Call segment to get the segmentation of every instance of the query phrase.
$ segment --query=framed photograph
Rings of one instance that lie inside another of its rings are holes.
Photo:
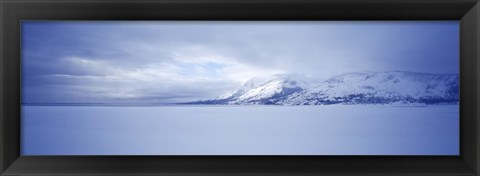
[[[160,0],[134,1],[126,0],[6,1],[1,1],[1,121],[1,175],[10,175],[265,175],[479,175],[479,90],[480,6],[477,0],[453,1],[325,1],[317,0],[295,1],[164,1]]]

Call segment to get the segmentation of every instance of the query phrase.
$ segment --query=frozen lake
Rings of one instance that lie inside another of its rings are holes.
[[[329,105],[327,106],[173,106],[151,107],[111,107],[73,106],[22,106],[22,155],[28,155],[459,155],[459,114],[458,105],[415,106],[371,105]]]

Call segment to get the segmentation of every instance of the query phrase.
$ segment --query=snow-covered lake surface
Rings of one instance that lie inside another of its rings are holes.
[[[22,155],[28,155],[459,155],[459,105],[411,106],[373,105],[328,105],[326,106],[172,106],[150,107],[126,107],[58,106],[22,106]]]

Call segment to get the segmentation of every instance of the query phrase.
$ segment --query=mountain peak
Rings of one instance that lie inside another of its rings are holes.
[[[241,86],[230,94],[215,99],[224,102],[228,102],[224,104],[268,104],[273,103],[275,98],[283,97],[299,90],[303,90],[306,83],[303,81],[298,79],[294,79],[292,75],[283,74],[279,74],[268,77],[260,77],[254,78],[246,82]]]

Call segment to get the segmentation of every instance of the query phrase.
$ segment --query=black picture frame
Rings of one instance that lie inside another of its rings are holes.
[[[0,33],[1,37],[0,60],[0,175],[398,175],[480,175],[479,129],[480,53],[480,4],[478,0],[242,0],[82,0],[0,0]],[[20,150],[20,63],[20,20],[460,20],[460,26],[460,156],[20,156]]]

